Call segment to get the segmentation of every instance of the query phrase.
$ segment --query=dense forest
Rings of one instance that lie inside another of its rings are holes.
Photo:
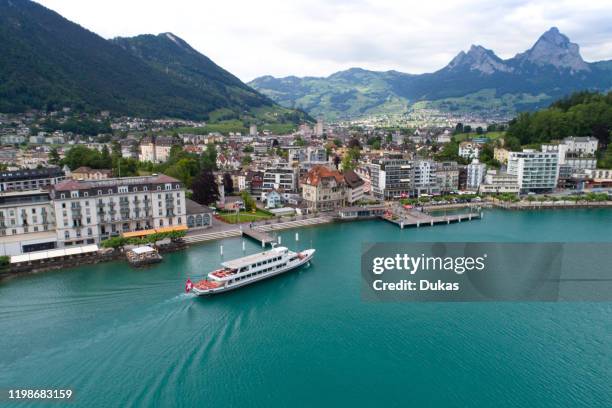
[[[561,139],[570,136],[593,136],[598,139],[602,152],[606,148],[610,140],[610,134],[612,130],[612,91],[605,94],[593,92],[579,92],[553,103],[549,108],[531,113],[522,113],[510,122],[506,136],[506,143],[510,148],[515,149],[521,145],[539,144]]]
[[[184,41],[170,33],[109,41],[67,20],[58,14],[34,2],[26,0],[0,0],[0,112],[18,113],[34,109],[49,111],[70,107],[76,112],[92,113],[106,110],[113,114],[156,118],[169,117],[213,121],[213,117],[221,115],[217,120],[242,119],[254,122],[276,123],[280,120],[287,122],[308,118],[304,113],[281,107],[267,97],[256,91],[191,47]]]

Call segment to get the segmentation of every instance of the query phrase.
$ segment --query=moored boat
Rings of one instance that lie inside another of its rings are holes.
[[[222,263],[222,268],[209,273],[207,279],[201,280],[192,285],[191,291],[198,296],[210,295],[225,292],[231,290],[265,279],[281,274],[299,267],[309,262],[314,255],[315,249],[309,249],[298,252],[294,252],[285,247],[274,247],[271,250],[228,261]]]

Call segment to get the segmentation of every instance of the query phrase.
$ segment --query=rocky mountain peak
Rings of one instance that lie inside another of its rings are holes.
[[[466,68],[473,71],[478,71],[484,74],[492,74],[497,71],[506,72],[511,72],[512,68],[506,65],[503,60],[496,56],[494,52],[479,45],[472,45],[467,53],[462,51],[451,61],[447,67],[450,70],[457,70],[462,68]]]
[[[568,69],[573,72],[584,71],[589,71],[590,69],[588,65],[581,57],[578,44],[571,42],[568,37],[560,32],[557,27],[552,27],[541,36],[536,42],[530,50],[518,55],[514,58],[522,62],[526,61],[538,65],[551,65],[561,69]]]

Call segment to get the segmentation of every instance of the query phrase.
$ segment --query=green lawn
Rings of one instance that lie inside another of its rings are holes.
[[[244,211],[240,211],[239,213],[233,212],[223,212],[218,215],[225,222],[233,224],[249,222],[253,222],[265,220],[273,218],[274,216],[266,212],[262,211],[258,209],[255,213],[248,212]]]
[[[506,132],[487,132],[480,135],[474,132],[470,133],[463,133],[454,135],[455,140],[460,141],[462,141],[468,139],[486,137],[493,140],[504,136]]]

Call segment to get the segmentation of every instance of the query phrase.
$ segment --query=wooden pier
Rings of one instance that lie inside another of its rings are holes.
[[[275,239],[269,233],[251,228],[242,228],[242,236],[246,236],[259,242],[264,246],[268,244],[271,244],[275,242]]]
[[[432,226],[442,224],[458,223],[466,221],[470,221],[482,218],[482,212],[472,212],[460,214],[454,214],[435,216],[426,213],[415,211],[406,212],[408,211],[389,215],[389,214],[381,216],[381,218],[398,226],[402,229],[406,227],[413,227]]]

